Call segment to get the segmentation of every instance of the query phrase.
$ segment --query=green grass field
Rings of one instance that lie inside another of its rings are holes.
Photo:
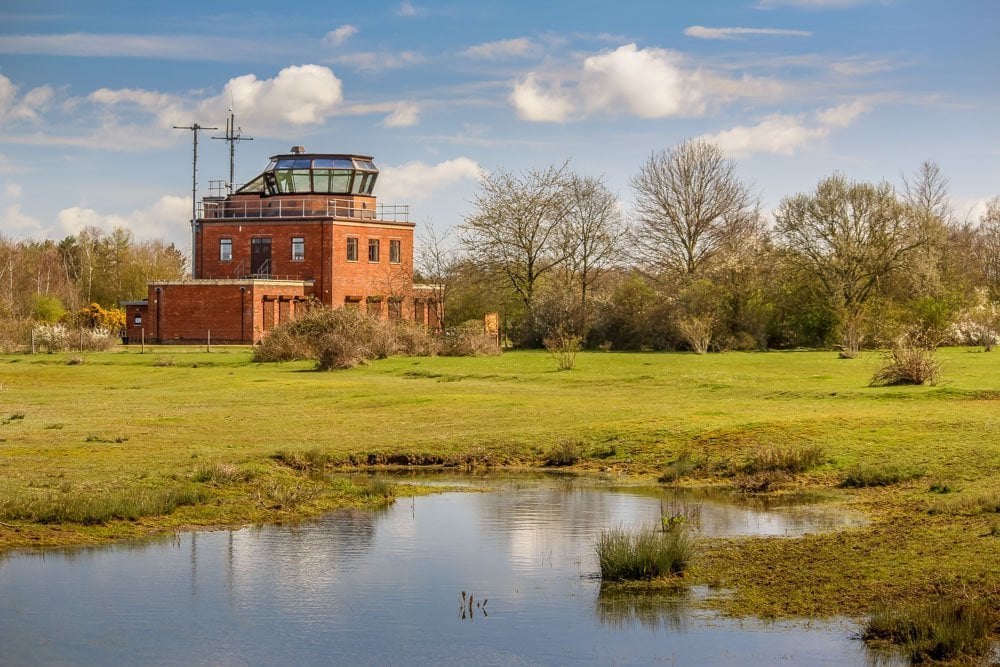
[[[943,377],[936,386],[872,388],[867,385],[882,358],[875,352],[847,361],[830,352],[727,353],[722,355],[581,353],[573,371],[561,372],[545,352],[512,352],[484,358],[392,358],[347,371],[313,372],[310,363],[253,364],[247,348],[167,348],[86,354],[84,364],[68,365],[71,355],[0,356],[0,548],[90,543],[180,527],[285,520],[348,503],[369,504],[383,497],[358,483],[326,484],[273,458],[305,451],[351,470],[374,463],[539,466],[554,448],[579,452],[575,470],[653,480],[680,456],[698,462],[679,479],[685,485],[726,485],[762,451],[821,447],[820,465],[782,480],[781,488],[817,490],[872,519],[866,527],[800,539],[704,540],[686,577],[735,592],[716,603],[733,612],[765,615],[863,613],[877,601],[897,595],[929,595],[941,590],[1000,599],[1000,354],[967,349],[942,349]],[[30,503],[134,492],[153,494],[182,488],[197,495],[168,514],[80,523],[31,521],[17,511]],[[867,466],[889,466],[895,473],[884,486],[838,489],[847,475]]]

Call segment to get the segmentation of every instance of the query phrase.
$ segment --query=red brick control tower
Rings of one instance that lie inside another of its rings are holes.
[[[382,318],[414,320],[438,329],[441,311],[432,286],[413,285],[413,227],[407,206],[378,204],[373,192],[379,173],[369,155],[306,153],[302,147],[293,147],[290,153],[273,156],[264,172],[228,196],[203,198],[196,224],[192,257],[194,279],[149,283],[147,301],[125,302],[129,341],[180,342],[256,342],[272,327],[293,317],[312,298],[330,307],[357,307]]]

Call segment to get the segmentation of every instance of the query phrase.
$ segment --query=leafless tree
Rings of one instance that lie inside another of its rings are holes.
[[[600,276],[620,259],[626,236],[626,227],[618,199],[600,179],[579,176],[574,174],[568,180],[570,207],[562,232],[567,271],[579,291],[580,296],[578,335],[584,335],[588,316],[588,298]]]
[[[990,200],[987,205],[987,209],[981,217],[976,242],[976,255],[982,274],[992,298],[1000,300],[1000,195]]]
[[[459,228],[459,238],[470,259],[499,273],[514,291],[528,312],[532,312],[536,287],[539,279],[566,260],[566,251],[558,244],[560,231],[571,211],[571,199],[567,195],[567,163],[542,170],[530,170],[519,176],[499,169],[483,180],[474,201],[475,210]]]
[[[775,215],[779,240],[792,252],[795,260],[816,277],[834,306],[840,312],[845,352],[856,354],[862,342],[861,320],[864,307],[875,292],[881,280],[900,267],[907,256],[926,242],[924,230],[912,208],[899,201],[888,183],[876,185],[862,182],[850,182],[840,174],[821,180],[813,194],[798,194],[784,199]]]
[[[631,182],[636,198],[637,211],[636,248],[646,267],[658,273],[677,272],[691,276],[699,275],[706,266],[728,243],[759,223],[758,205],[755,197],[737,175],[735,163],[716,145],[702,140],[691,140],[670,150],[652,153]]]
[[[423,229],[419,241],[415,261],[417,274],[429,285],[433,299],[430,303],[435,310],[436,321],[443,324],[445,314],[444,309],[449,290],[456,270],[457,260],[454,249],[448,246],[448,240],[449,234],[438,235],[432,226],[426,225]]]

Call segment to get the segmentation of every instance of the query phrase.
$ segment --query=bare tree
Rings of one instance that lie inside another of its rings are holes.
[[[952,213],[949,191],[950,187],[950,179],[944,176],[939,167],[933,160],[924,160],[914,176],[909,180],[903,175],[903,199],[915,209],[946,224],[951,221]]]
[[[585,336],[588,319],[588,297],[599,279],[620,257],[626,234],[626,227],[617,198],[600,179],[578,176],[574,174],[568,180],[570,208],[562,229],[564,252],[567,258],[566,265],[569,274],[579,290],[580,297],[578,335]]]
[[[993,299],[1000,300],[1000,195],[990,200],[987,205],[987,209],[981,217],[976,242],[976,249],[975,254],[987,287]]]
[[[737,176],[735,164],[714,144],[701,140],[691,140],[670,150],[651,154],[631,183],[636,196],[638,225],[635,242],[638,253],[648,268],[658,272],[677,272],[691,276],[699,275],[708,263],[747,228],[757,225],[759,218],[756,198]]]
[[[455,274],[457,261],[454,249],[447,246],[449,233],[439,236],[432,226],[425,225],[420,238],[415,261],[417,274],[429,285],[433,300],[431,304],[435,310],[436,322],[444,324],[445,308],[446,299]]]
[[[834,175],[820,181],[814,194],[798,194],[784,199],[775,215],[779,240],[792,252],[793,259],[817,278],[825,293],[841,316],[845,352],[851,356],[859,351],[862,340],[861,326],[864,307],[884,278],[901,267],[907,255],[926,242],[924,231],[912,209],[897,199],[891,186],[886,183],[877,185],[861,182],[849,182],[842,175]]]
[[[571,208],[570,199],[567,195],[567,163],[560,166],[551,166],[543,170],[531,170],[519,176],[499,169],[484,179],[474,201],[476,212],[467,218],[459,228],[459,238],[470,258],[482,266],[490,267],[501,275],[518,296],[529,314],[533,311],[535,291],[539,279],[566,260],[566,250],[559,245],[559,234]]]

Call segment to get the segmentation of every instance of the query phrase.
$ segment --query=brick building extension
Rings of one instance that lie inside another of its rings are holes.
[[[128,338],[132,341],[175,342],[256,342],[271,328],[290,319],[311,299],[332,307],[357,307],[382,318],[414,320],[438,329],[442,314],[433,286],[413,285],[413,224],[408,220],[408,206],[379,204],[372,193],[379,173],[370,156],[335,154],[311,154],[296,146],[290,154],[273,156],[264,172],[229,196],[204,198],[194,227],[191,280],[149,282],[146,301],[125,302]]]

